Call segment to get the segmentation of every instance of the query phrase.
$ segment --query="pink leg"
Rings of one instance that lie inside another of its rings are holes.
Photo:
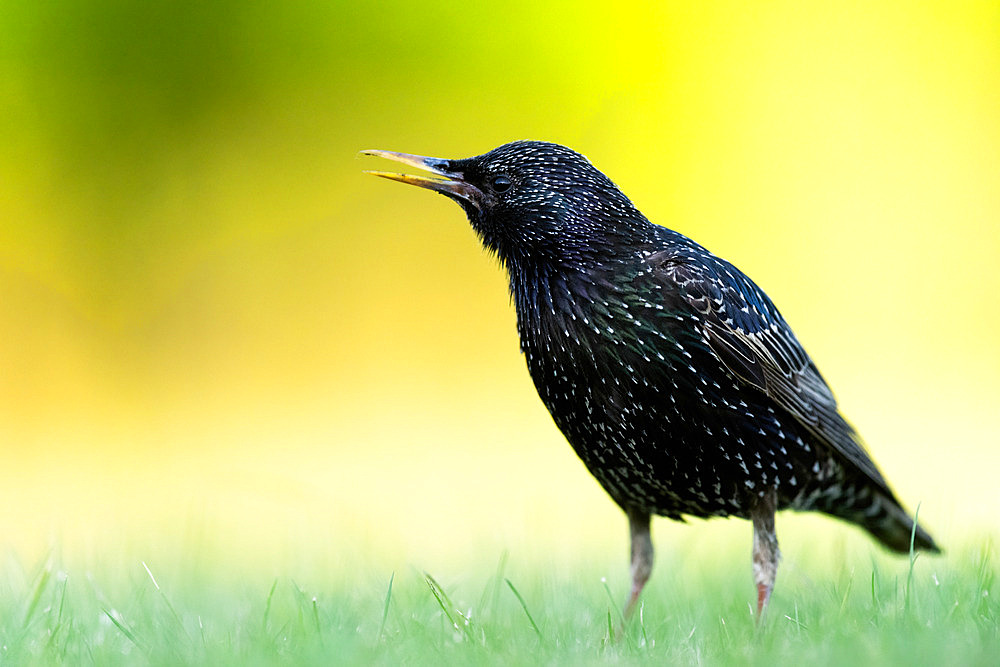
[[[629,521],[631,544],[631,567],[632,585],[630,595],[624,611],[625,620],[629,619],[634,612],[640,595],[650,575],[653,562],[653,549],[650,531],[650,513],[631,509],[626,510]]]
[[[760,622],[767,607],[775,582],[777,568],[780,557],[774,522],[776,506],[776,493],[772,490],[759,499],[757,503],[751,510],[750,515],[753,525],[753,571],[758,594],[757,605],[757,621]]]

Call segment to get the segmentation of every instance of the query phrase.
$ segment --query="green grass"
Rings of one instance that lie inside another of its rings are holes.
[[[718,571],[683,562],[683,552],[666,553],[659,561],[638,616],[621,632],[620,606],[626,590],[624,565],[606,582],[600,573],[582,565],[572,572],[516,567],[515,557],[502,556],[495,569],[478,574],[409,570],[376,574],[361,571],[354,585],[315,583],[330,579],[317,571],[313,582],[284,577],[250,578],[214,577],[224,566],[185,569],[184,562],[164,564],[165,573],[146,563],[68,573],[53,556],[26,568],[11,555],[0,573],[0,664],[479,664],[626,664],[652,661],[662,664],[803,664],[807,665],[882,664],[996,664],[1000,658],[1000,611],[996,556],[988,540],[939,558],[893,559],[874,550],[868,562],[843,563],[843,569],[810,571],[806,563],[779,570],[778,586],[764,625],[756,627],[750,609],[752,590],[747,559],[733,560],[733,567]]]

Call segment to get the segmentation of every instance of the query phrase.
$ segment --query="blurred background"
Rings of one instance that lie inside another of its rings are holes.
[[[535,393],[521,359],[504,275],[480,248],[460,209],[445,198],[366,176],[361,170],[387,166],[355,154],[371,147],[452,158],[479,154],[511,139],[534,138],[569,144],[610,175],[653,221],[678,229],[741,267],[775,298],[900,495],[946,546],[998,528],[1000,453],[1000,230],[1000,5],[996,3],[605,2],[413,3],[62,0],[48,3],[5,2],[0,13],[0,546],[28,561],[52,550],[87,563],[120,553],[223,560],[229,567],[286,571],[301,567],[456,567],[495,562],[500,552],[546,564],[593,558],[626,571],[626,522],[568,448]],[[660,520],[653,528],[660,551],[711,554],[726,545],[749,552],[747,523],[718,521],[686,527]],[[819,517],[782,517],[779,529],[789,559],[799,544],[872,546],[864,535]]]

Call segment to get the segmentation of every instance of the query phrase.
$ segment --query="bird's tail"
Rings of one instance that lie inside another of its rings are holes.
[[[923,550],[939,554],[940,549],[928,532],[914,522],[914,518],[907,513],[893,495],[866,483],[856,485],[848,484],[831,486],[808,496],[807,503],[798,505],[798,509],[817,510],[862,527],[887,548],[897,553],[908,553],[912,544],[914,550]]]
[[[835,512],[838,517],[860,525],[887,548],[897,553],[909,553],[912,544],[913,550],[923,550],[938,554],[941,551],[930,534],[915,522],[915,518],[908,514],[894,497],[876,492],[864,506],[855,506],[850,512]]]
[[[915,517],[911,517],[894,499],[881,496],[880,500],[884,508],[860,524],[890,550],[901,553],[909,553],[912,544],[913,550],[923,550],[939,554],[941,550],[937,545],[931,535],[915,522]]]

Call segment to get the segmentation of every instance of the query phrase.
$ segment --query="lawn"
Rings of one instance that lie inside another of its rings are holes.
[[[518,565],[516,554],[500,553],[489,568],[470,571],[424,572],[415,567],[381,573],[358,564],[356,581],[331,576],[321,568],[292,576],[232,576],[224,563],[174,557],[167,563],[146,563],[121,554],[80,571],[65,565],[55,553],[27,566],[9,553],[0,573],[0,663],[7,664],[582,664],[605,663],[823,665],[868,664],[996,665],[1000,660],[1000,610],[996,555],[990,539],[983,537],[955,547],[942,557],[892,558],[872,546],[868,560],[849,557],[832,567],[804,561],[779,571],[778,586],[765,622],[757,628],[751,613],[752,588],[746,555],[733,550],[733,568],[684,563],[681,549],[661,555],[639,614],[621,631],[620,609],[627,586],[625,567],[616,562],[551,571],[542,565]]]

